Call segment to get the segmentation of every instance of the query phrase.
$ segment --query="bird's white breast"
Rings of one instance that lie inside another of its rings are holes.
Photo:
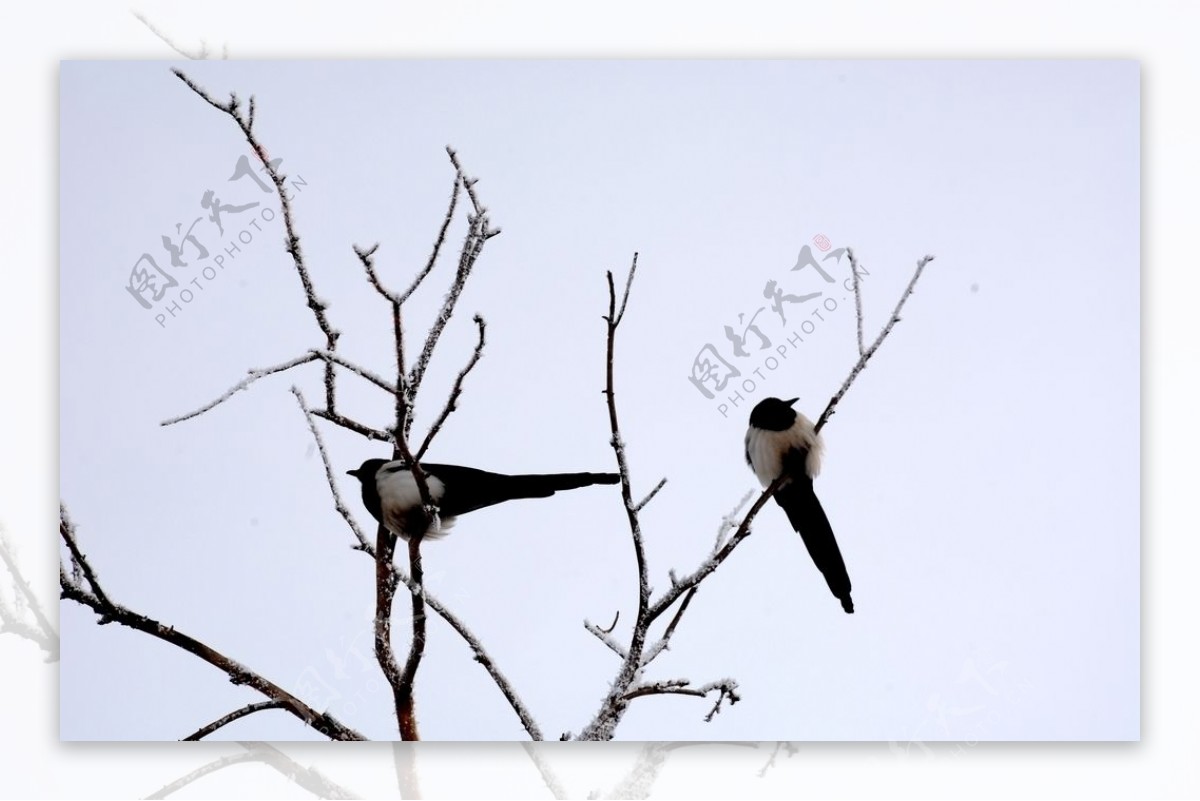
[[[796,419],[791,427],[783,431],[769,431],[752,426],[748,428],[745,441],[746,452],[752,469],[764,488],[782,473],[784,456],[792,449],[807,449],[806,471],[811,479],[818,475],[824,446],[820,435],[815,432],[813,422],[798,412]]]
[[[423,506],[419,488],[410,470],[406,468],[389,472],[385,468],[390,467],[392,462],[380,469],[376,476],[376,485],[380,498],[385,525],[400,537],[407,539],[409,534],[406,529],[411,519],[410,514]],[[445,490],[444,483],[433,475],[425,474],[426,481],[431,499],[435,504],[439,504],[444,496]],[[425,537],[431,539],[443,537],[456,520],[452,517],[442,517],[436,530],[431,527],[425,531]]]

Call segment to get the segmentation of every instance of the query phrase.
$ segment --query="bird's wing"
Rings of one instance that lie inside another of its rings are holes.
[[[421,464],[427,474],[435,476],[444,484],[445,490],[439,506],[442,516],[456,516],[511,499],[509,488],[511,476],[458,465]]]
[[[445,490],[440,506],[443,515],[455,516],[514,499],[549,497],[557,492],[600,484],[614,484],[619,482],[619,475],[610,473],[567,473],[510,475],[453,465],[422,464],[426,471],[443,483]]]

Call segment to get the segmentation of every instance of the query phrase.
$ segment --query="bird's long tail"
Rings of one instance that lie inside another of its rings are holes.
[[[527,474],[507,476],[504,485],[505,495],[510,499],[548,497],[561,490],[568,490],[600,484],[617,484],[621,478],[616,473],[598,473],[582,472],[577,473],[543,474]]]
[[[794,480],[779,490],[774,498],[785,511],[793,527],[801,536],[812,559],[823,575],[831,592],[841,603],[845,613],[854,613],[854,608],[851,593],[851,583],[841,554],[829,521],[813,489],[812,481],[804,476],[797,476]]]

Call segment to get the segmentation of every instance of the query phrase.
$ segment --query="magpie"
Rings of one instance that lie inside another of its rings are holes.
[[[792,526],[801,536],[811,557],[846,613],[854,613],[849,576],[829,521],[813,489],[813,479],[818,475],[824,445],[809,418],[792,408],[799,398],[785,401],[772,397],[759,402],[752,410],[745,439],[745,459],[765,488],[783,473],[789,477],[773,498],[784,510]]]
[[[463,466],[421,463],[431,499],[438,508],[440,525],[436,530],[432,528],[409,464],[402,460],[368,459],[358,468],[346,472],[360,481],[363,503],[374,518],[407,542],[413,535],[435,540],[445,535],[459,515],[511,500],[548,497],[561,490],[568,490],[599,484],[617,484],[620,475],[612,473],[575,473],[506,475]]]

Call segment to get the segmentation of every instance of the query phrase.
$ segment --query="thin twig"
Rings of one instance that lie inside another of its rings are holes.
[[[383,285],[374,265],[373,257],[380,245],[376,243],[368,248],[362,248],[357,245],[353,246],[353,250],[365,268],[368,279],[371,284],[382,297],[390,303],[400,302],[398,297]]]
[[[434,321],[427,336],[421,352],[411,370],[408,378],[409,402],[414,403],[434,350],[442,334],[452,315],[467,280],[487,238],[484,234],[487,224],[486,217],[480,215],[470,220],[469,229],[461,250],[459,264],[452,284],[444,299],[442,307]]]
[[[384,442],[392,442],[392,437],[390,433],[367,426],[343,415],[324,409],[314,409],[310,411],[314,416],[324,419],[341,427],[354,432],[370,440]]]
[[[648,665],[664,651],[669,649],[670,640],[684,614],[698,590],[698,585],[692,587],[684,597],[683,601],[673,618],[658,641],[647,650],[642,661],[643,668]]]
[[[226,725],[256,712],[265,710],[282,708],[283,704],[279,701],[272,700],[249,704],[231,712],[204,726],[182,740],[185,741],[199,741]]]
[[[667,478],[663,477],[658,483],[643,499],[643,500],[634,505],[634,511],[639,512],[650,502],[667,483]]]
[[[624,316],[628,302],[633,281],[637,267],[638,254],[635,252],[627,278],[623,294],[621,305],[613,323],[614,328],[619,325]]]
[[[662,615],[676,600],[696,586],[705,578],[719,567],[750,533],[750,525],[758,513],[788,479],[788,475],[784,474],[775,479],[757,498],[732,537],[691,574],[677,581],[652,604],[647,613],[648,620],[652,622]]]
[[[474,191],[474,185],[479,179],[471,179],[467,177],[457,157],[457,151],[447,145],[446,150],[452,163],[460,177],[463,185],[467,190],[469,197],[471,201],[476,215],[481,216],[486,213],[486,208],[481,205]]]
[[[728,699],[731,706],[742,700],[736,690],[739,684],[731,679],[723,679],[694,688],[689,686],[691,681],[684,679],[671,679],[640,685],[632,689],[624,696],[626,700],[652,695],[684,695],[696,697],[704,697],[715,690],[719,694],[712,709],[704,718],[705,722],[710,722],[719,711],[723,702]]]
[[[611,636],[611,631],[607,631],[596,624],[585,619],[584,623],[585,629],[591,633],[618,656],[622,660],[627,659],[628,654],[624,647]]]
[[[900,298],[892,314],[873,343],[860,357],[858,361],[837,392],[831,399],[814,426],[814,430],[819,433],[827,421],[835,413],[835,408],[870,359],[886,339],[894,326],[900,319],[900,314],[906,302],[911,295],[927,264],[935,257],[927,255],[918,261],[914,274]]]
[[[858,352],[861,357],[864,353],[864,340],[863,327],[864,323],[860,276],[857,261],[852,248],[847,247],[846,252],[849,258],[852,275],[852,281],[856,307],[857,341]]]
[[[449,415],[457,409],[457,401],[462,392],[464,380],[481,358],[485,344],[485,336],[486,324],[482,316],[476,314],[473,319],[478,329],[478,340],[472,355],[467,363],[457,376],[447,401],[437,419],[431,427],[416,454],[416,460],[420,460],[428,450],[434,438],[438,434]]]
[[[87,582],[89,595],[105,607],[115,606],[105,593],[90,563],[77,544],[74,525],[71,521],[64,504],[60,503],[60,535],[70,554],[72,566],[79,571]],[[60,571],[60,581],[62,575]]]
[[[447,148],[451,156],[451,160],[456,169],[455,178],[451,198],[445,215],[437,236],[432,247],[430,255],[425,266],[412,281],[407,289],[395,300],[402,305],[417,289],[434,268],[456,209],[461,186],[464,180],[463,174],[458,166],[455,154]]]
[[[261,378],[288,370],[303,364],[315,361],[320,357],[314,352],[310,352],[304,355],[283,363],[268,367],[249,370],[247,377],[233,386],[216,399],[188,413],[160,422],[160,426],[168,426],[198,417],[228,400],[237,393],[246,389]]]
[[[314,349],[303,355],[283,363],[264,368],[251,369],[247,377],[233,386],[219,397],[192,412],[162,421],[159,426],[168,426],[198,417],[232,398],[235,394],[248,388],[257,381],[265,377],[283,372],[302,365],[316,361],[323,361],[328,366],[336,365],[344,368],[391,394],[396,393],[396,388],[385,380],[368,369],[342,358],[335,353],[323,350]]]
[[[298,387],[293,386],[291,390],[297,401],[304,416],[310,432],[314,439],[321,457],[328,485],[334,500],[335,509],[345,521],[358,541],[358,549],[363,550],[373,555],[375,550],[368,541],[343,500],[339,491],[330,459],[323,439],[314,421],[314,416],[306,405],[304,398]]]

